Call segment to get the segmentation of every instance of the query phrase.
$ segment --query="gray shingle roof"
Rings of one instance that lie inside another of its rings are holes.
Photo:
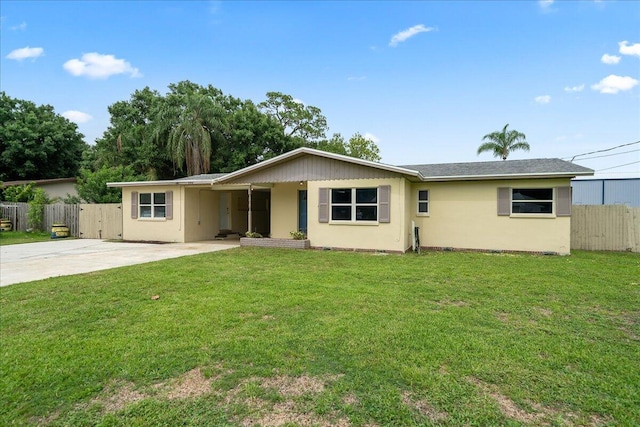
[[[436,164],[412,165],[400,166],[404,168],[420,172],[423,177],[427,179],[432,178],[460,178],[471,177],[512,176],[558,175],[592,175],[594,170],[569,162],[554,158],[548,159],[537,159],[515,160],[480,162]]]
[[[213,173],[211,174],[203,174],[191,176],[186,177],[177,179],[176,181],[207,181],[222,177],[223,176],[227,174],[225,173]]]

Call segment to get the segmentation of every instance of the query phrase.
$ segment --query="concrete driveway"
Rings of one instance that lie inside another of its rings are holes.
[[[229,249],[240,246],[238,241],[211,241],[188,243],[170,243],[164,244],[111,242],[95,239],[79,239],[65,240],[61,239],[45,242],[0,246],[0,286],[54,277],[95,271],[202,253]]]

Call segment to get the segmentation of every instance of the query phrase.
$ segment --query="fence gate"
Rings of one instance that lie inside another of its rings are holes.
[[[121,204],[114,203],[112,204],[80,204],[79,221],[79,238],[106,239],[122,239],[122,227],[123,221]]]

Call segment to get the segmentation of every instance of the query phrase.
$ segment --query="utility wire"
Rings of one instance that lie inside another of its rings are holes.
[[[584,160],[601,158],[614,156],[631,153],[640,151],[640,149],[635,149],[637,150],[631,150],[623,152],[611,154],[596,156],[591,157],[587,157],[580,159],[580,161]]]
[[[640,144],[640,140],[634,142],[623,144],[613,147],[601,150],[598,150],[590,152],[580,154],[576,155],[573,156],[570,161],[573,162],[573,160],[577,157],[579,157],[587,155],[610,151],[619,148],[636,144]]]
[[[602,169],[596,171],[599,172],[603,171],[617,168],[634,164],[640,163],[640,161],[637,161],[633,162],[616,166]]]

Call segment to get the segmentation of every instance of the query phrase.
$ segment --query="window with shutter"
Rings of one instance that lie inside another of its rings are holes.
[[[167,218],[167,196],[172,197],[172,192],[157,192],[155,193],[137,193],[137,206],[136,215],[140,218]],[[133,210],[133,202],[132,204],[132,212]],[[133,218],[133,211],[132,216]]]

